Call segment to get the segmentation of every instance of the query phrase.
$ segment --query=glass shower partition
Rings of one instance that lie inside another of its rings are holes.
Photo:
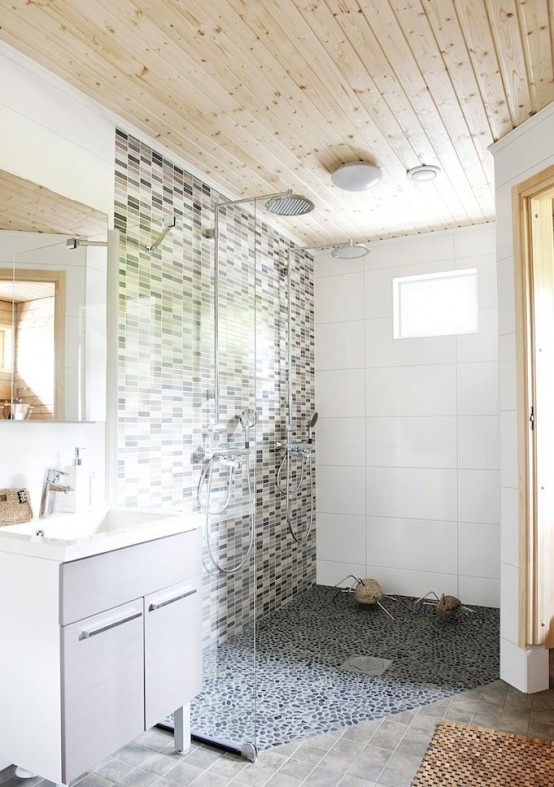
[[[204,690],[191,704],[191,730],[194,737],[240,753],[247,759],[256,759],[256,543],[255,524],[256,502],[256,442],[258,427],[256,412],[256,271],[257,245],[255,205],[227,205],[216,208],[214,238],[203,243],[210,254],[209,277],[204,259],[200,290],[199,377],[195,384],[201,432],[194,461],[198,480],[196,504],[203,520],[203,590]]]

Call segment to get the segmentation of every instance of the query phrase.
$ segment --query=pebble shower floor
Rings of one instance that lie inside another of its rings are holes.
[[[474,612],[447,622],[438,619],[433,607],[424,607],[418,612],[413,611],[414,599],[403,597],[400,602],[384,599],[395,620],[375,606],[358,605],[351,594],[337,593],[335,588],[313,586],[275,613],[258,622],[256,634],[256,669],[254,678],[252,649],[253,631],[248,631],[219,647],[215,659],[206,662],[204,691],[192,704],[192,732],[239,744],[252,739],[255,724],[258,749],[263,749],[420,706],[496,680],[499,675],[499,609],[472,606]],[[368,655],[392,660],[392,664],[381,677],[370,677],[340,669],[342,663],[352,655]],[[254,689],[256,693],[256,708],[254,720]]]

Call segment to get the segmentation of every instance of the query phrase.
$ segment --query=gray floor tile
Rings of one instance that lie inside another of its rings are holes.
[[[284,765],[289,758],[287,755],[278,753],[274,750],[267,750],[260,753],[256,762],[265,767],[270,768],[276,771]]]
[[[280,769],[279,772],[285,774],[302,781],[309,775],[315,766],[312,763],[296,759],[295,757],[291,757]]]
[[[364,779],[376,781],[391,757],[392,751],[375,747],[370,744],[363,751],[351,766],[348,772],[349,775],[357,776]]]
[[[157,781],[159,775],[150,771],[144,770],[141,768],[136,768],[119,780],[118,784],[127,787],[151,787],[155,781]]]
[[[294,755],[296,759],[309,762],[315,765],[321,762],[321,761],[325,755],[325,751],[315,747],[309,743],[301,745]]]
[[[330,770],[337,771],[342,774],[346,773],[357,755],[352,756],[352,754],[338,752],[333,749],[325,755],[321,763],[321,766]]]
[[[77,782],[78,787],[111,787],[112,782],[96,774],[92,773],[86,775]],[[28,780],[21,780],[14,776],[14,786],[16,783],[20,787],[24,787],[28,784]],[[6,786],[11,787],[11,785]]]
[[[225,787],[230,781],[226,777],[219,775],[209,770],[207,770],[194,781],[195,787]]]
[[[324,767],[324,766],[318,764],[310,773],[304,782],[318,787],[336,787],[343,777],[344,774]]]
[[[210,766],[210,771],[227,778],[232,779],[236,777],[247,767],[247,763],[243,760],[235,756],[225,755],[219,759]]]
[[[103,777],[114,782],[117,782],[135,768],[134,766],[114,758],[109,758],[108,760],[103,762],[99,767],[95,768],[94,772]]]
[[[380,727],[371,738],[371,745],[386,749],[395,750],[408,728],[405,724],[401,724],[394,721],[390,721],[385,719],[382,723]]]
[[[199,768],[186,762],[183,762],[178,764],[172,769],[165,774],[164,778],[174,783],[186,785],[190,784],[204,772],[204,769]]]
[[[223,756],[224,753],[214,748],[204,747],[196,749],[185,755],[184,760],[187,763],[194,766],[205,769],[209,768],[213,763]]]
[[[137,767],[147,758],[151,756],[152,752],[144,747],[133,743],[131,743],[114,753],[113,757],[117,759]]]
[[[375,787],[375,782],[366,780],[359,777],[353,776],[347,774],[342,780],[339,785],[339,787]]]
[[[264,767],[256,763],[247,766],[232,782],[240,781],[241,783],[250,787],[263,787],[275,773],[274,769]]]
[[[421,763],[421,757],[398,752],[393,754],[389,762],[379,777],[379,783],[388,787],[409,787]]]
[[[302,780],[291,776],[281,772],[278,772],[267,782],[266,787],[298,787],[302,784]]]

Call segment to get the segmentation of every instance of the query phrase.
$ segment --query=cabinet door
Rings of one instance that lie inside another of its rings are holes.
[[[62,684],[63,732],[65,739],[63,782],[68,783],[141,733],[143,729],[144,709],[143,678],[144,663],[143,652],[143,598],[129,603],[62,628],[62,647],[63,651]]]
[[[200,596],[201,576],[145,597],[145,717],[146,729],[150,728],[182,705],[188,703],[202,688],[202,652],[201,601]]]

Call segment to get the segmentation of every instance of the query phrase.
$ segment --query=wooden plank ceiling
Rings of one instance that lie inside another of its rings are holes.
[[[347,239],[372,239],[488,221],[494,218],[493,166],[487,147],[554,99],[553,43],[554,3],[550,0],[209,0],[8,0],[2,3],[0,37],[157,139],[218,185],[223,193],[239,197],[261,195],[290,188],[313,199],[317,210],[307,216],[279,220],[309,245]],[[344,192],[331,184],[330,173],[341,163],[361,160],[375,163],[384,171],[381,183],[364,193]],[[415,185],[406,178],[406,170],[423,163],[439,166],[443,173],[432,183]]]
[[[37,184],[4,171],[0,169],[0,230],[38,233],[36,232],[89,237],[105,234],[108,226],[106,215],[97,210],[65,197]]]

